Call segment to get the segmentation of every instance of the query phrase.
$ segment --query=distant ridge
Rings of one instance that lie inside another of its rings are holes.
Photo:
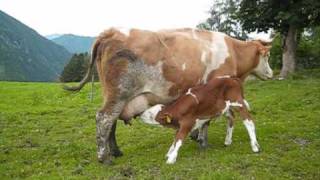
[[[58,78],[66,62],[72,55],[63,47],[56,44],[40,35],[35,31],[2,11],[0,11],[0,80],[13,81],[54,81]]]
[[[64,34],[52,39],[51,40],[57,44],[58,44],[64,47],[71,53],[79,53],[90,52],[91,47],[95,39],[95,37],[84,36],[80,36],[71,34]]]
[[[46,35],[45,37],[50,40],[52,40],[52,39],[60,37],[62,34],[49,34],[51,35]]]

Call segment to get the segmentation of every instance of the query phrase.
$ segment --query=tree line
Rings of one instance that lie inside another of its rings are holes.
[[[60,76],[60,81],[65,82],[78,82],[82,80],[86,73],[89,66],[90,56],[90,54],[88,53],[75,53],[71,58],[64,68]],[[94,75],[95,81],[98,80],[98,76],[97,73],[96,68],[94,68],[94,72],[95,76]]]

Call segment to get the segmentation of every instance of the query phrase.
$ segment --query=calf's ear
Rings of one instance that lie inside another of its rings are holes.
[[[172,121],[172,115],[168,113],[165,113],[163,117],[165,119],[163,119],[165,122],[170,124]]]

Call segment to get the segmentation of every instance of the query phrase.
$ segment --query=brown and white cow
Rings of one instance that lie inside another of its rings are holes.
[[[256,138],[255,130],[255,126],[249,113],[244,99],[242,87],[240,80],[236,78],[221,77],[223,78],[214,78],[204,85],[199,85],[189,89],[186,93],[170,104],[166,106],[159,104],[152,107],[145,111],[141,116],[142,121],[151,124],[156,124],[177,129],[175,139],[167,154],[167,163],[170,164],[175,163],[178,153],[178,151],[183,141],[192,129],[197,129],[202,126],[205,122],[209,121],[213,118],[216,118],[225,113],[230,113],[232,109],[238,111],[248,132],[250,139],[253,152],[259,152],[259,145]],[[230,143],[232,142],[232,135],[233,127],[227,131],[225,142]],[[231,121],[232,125],[235,122]]]
[[[119,156],[122,154],[117,145],[115,137],[116,121],[119,118],[128,121],[133,117],[141,113],[150,107],[156,104],[165,104],[170,102],[175,99],[189,88],[199,84],[208,82],[211,79],[218,76],[229,75],[238,77],[243,80],[250,74],[254,74],[262,79],[267,79],[272,77],[272,71],[268,63],[269,47],[264,42],[258,41],[250,41],[246,42],[237,40],[222,33],[190,29],[165,30],[156,32],[134,29],[125,31],[112,28],[102,33],[97,39],[93,46],[92,52],[92,56],[89,68],[85,77],[77,87],[65,87],[69,90],[79,90],[89,81],[94,63],[96,64],[101,84],[104,101],[103,106],[96,115],[96,125],[98,152],[98,158],[100,162],[110,163],[112,156]]]

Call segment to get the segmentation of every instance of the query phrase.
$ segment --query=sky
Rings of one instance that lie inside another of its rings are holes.
[[[131,28],[135,28],[153,30],[186,27],[194,27],[198,24],[206,20],[209,16],[209,10],[213,0],[0,0],[0,9],[10,15],[32,28],[42,35],[61,34],[72,34],[88,36],[96,36],[102,31],[111,27]],[[260,37],[255,34],[251,35]],[[264,39],[263,36],[259,35]]]
[[[42,35],[46,35],[58,33],[60,34],[69,33],[81,35],[95,36],[105,29],[110,27],[135,28],[154,30],[182,27],[194,27],[201,22],[205,20],[209,15],[208,13],[212,0],[0,0],[0,9],[10,15],[32,28]]]

